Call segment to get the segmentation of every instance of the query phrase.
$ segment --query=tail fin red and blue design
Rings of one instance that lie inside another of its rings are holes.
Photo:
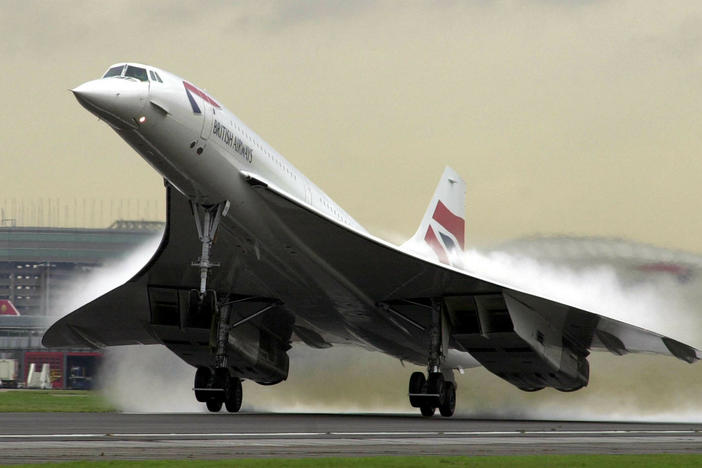
[[[465,246],[465,209],[466,186],[465,182],[458,173],[449,167],[446,167],[420,225],[416,233],[408,242],[408,247],[428,246],[442,263],[459,266]]]

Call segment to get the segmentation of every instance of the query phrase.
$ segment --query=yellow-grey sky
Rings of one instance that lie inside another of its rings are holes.
[[[116,135],[77,104],[67,89],[100,75],[110,63],[126,60],[154,64],[187,78],[206,89],[252,127],[370,230],[386,235],[410,236],[418,223],[444,165],[449,164],[464,176],[468,184],[468,242],[481,245],[535,233],[561,233],[614,236],[702,252],[702,119],[702,3],[694,1],[663,3],[654,0],[403,2],[364,1],[250,2],[43,2],[6,0],[0,4],[3,110],[0,114],[0,172],[3,178],[0,199],[77,198],[154,200],[163,196],[160,178]]]

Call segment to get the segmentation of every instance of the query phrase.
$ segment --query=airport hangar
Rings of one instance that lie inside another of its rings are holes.
[[[91,387],[102,354],[92,349],[75,348],[49,351],[40,344],[43,333],[57,317],[57,305],[76,289],[97,268],[111,261],[116,261],[162,232],[164,223],[156,221],[128,221],[120,220],[104,229],[0,226],[0,300],[5,310],[13,305],[19,315],[0,314],[0,358],[6,366],[15,366],[16,381],[5,380],[5,385],[24,385],[32,362],[40,370],[43,364],[49,364],[51,387],[59,389]]]

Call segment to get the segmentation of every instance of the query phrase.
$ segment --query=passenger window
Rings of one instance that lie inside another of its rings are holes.
[[[125,73],[125,77],[132,77],[137,79],[141,81],[148,81],[146,69],[132,66],[128,66]]]
[[[124,67],[123,65],[119,65],[121,66],[116,66],[111,68],[104,74],[103,78],[111,77],[116,76],[120,76]]]

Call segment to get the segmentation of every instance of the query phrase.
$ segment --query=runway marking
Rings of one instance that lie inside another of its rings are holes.
[[[584,430],[580,431],[564,430],[565,431],[552,430],[532,431],[527,430],[523,431],[443,431],[421,432],[330,432],[326,434],[335,435],[546,435],[550,434],[557,435],[586,435],[629,434],[679,434],[700,433],[696,430],[610,430],[588,431]]]
[[[571,430],[558,431],[554,430],[528,431],[430,431],[346,432],[331,431],[327,432],[277,432],[223,433],[219,432],[203,433],[87,433],[61,434],[0,434],[0,439],[39,439],[53,438],[82,439],[113,437],[118,438],[204,438],[227,437],[238,438],[251,437],[260,438],[283,437],[323,437],[327,436],[342,437],[404,437],[409,436],[424,437],[447,436],[541,436],[545,435],[558,436],[568,435],[579,436],[634,435],[671,435],[698,434],[702,437],[702,431],[692,430],[602,430],[594,431],[581,430],[577,431]]]

